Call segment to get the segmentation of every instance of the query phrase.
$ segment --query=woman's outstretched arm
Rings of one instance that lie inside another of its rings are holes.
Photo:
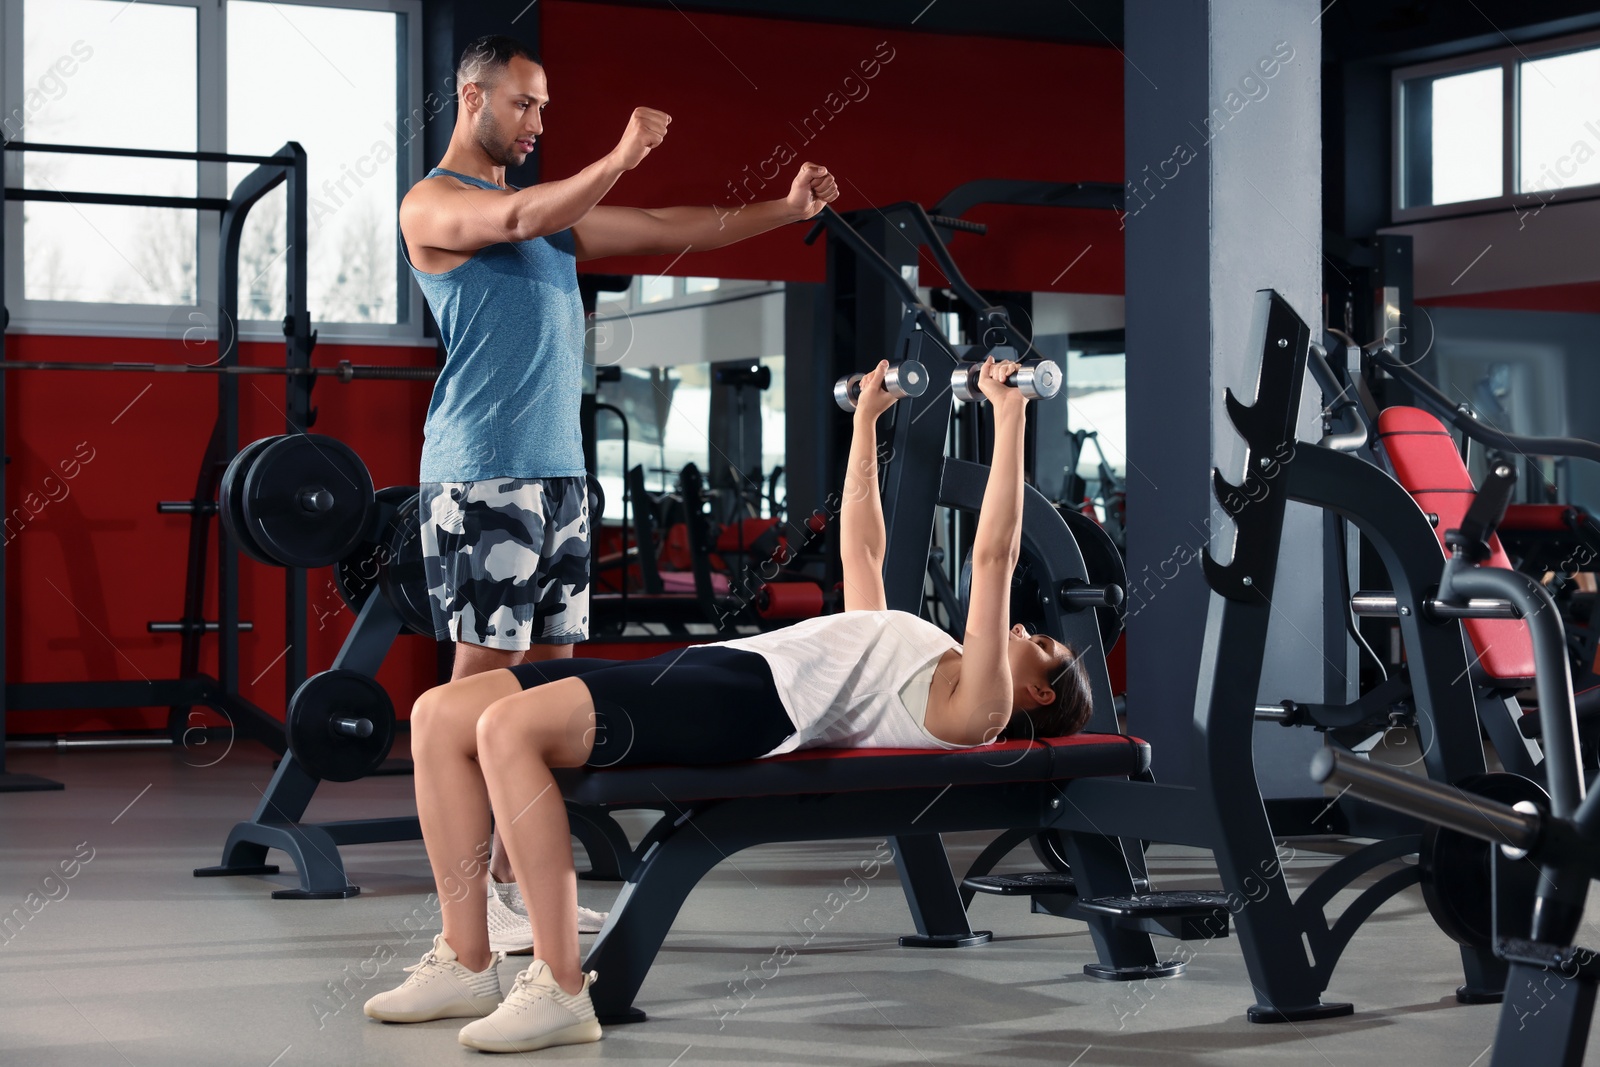
[[[1020,553],[1023,504],[1023,444],[1027,400],[1018,389],[1004,385],[1006,379],[1020,369],[1016,362],[994,362],[991,356],[985,363],[979,385],[994,411],[994,448],[972,549],[972,569],[960,680],[951,696],[949,728],[961,736],[937,735],[957,743],[978,744],[995,736],[1005,727],[1012,710],[1012,681],[1007,653],[1011,580]]]
[[[847,461],[840,517],[840,538],[845,610],[883,610],[887,604],[881,575],[887,539],[878,482],[876,422],[897,400],[882,387],[889,364],[884,359],[861,380],[850,453]]]

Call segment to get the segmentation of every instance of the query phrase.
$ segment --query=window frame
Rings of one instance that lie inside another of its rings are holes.
[[[8,329],[14,333],[122,337],[173,337],[175,322],[191,328],[194,312],[212,322],[219,294],[220,270],[218,240],[220,212],[197,210],[196,304],[157,305],[25,299],[23,201],[5,201],[5,300],[11,315]],[[196,10],[197,151],[227,152],[227,0],[139,0],[140,4],[188,8]],[[423,297],[395,242],[399,319],[395,324],[325,322],[311,308],[313,325],[322,340],[346,344],[434,346],[435,341],[424,336]],[[405,116],[423,114],[422,0],[284,0],[294,6],[391,12],[402,18],[400,49],[403,57],[394,128],[404,128]],[[0,0],[0,63],[4,64],[0,95],[6,115],[19,108],[27,90],[23,76],[24,9],[27,0]],[[397,218],[400,197],[425,174],[423,136],[396,145],[397,197],[394,209]],[[197,162],[197,196],[227,197],[227,163]],[[238,333],[242,341],[283,341],[282,320],[244,319]],[[7,186],[22,185],[24,152],[5,152],[2,172]]]
[[[1600,31],[1590,31],[1523,46],[1515,45],[1397,68],[1391,74],[1390,111],[1391,126],[1390,215],[1393,224],[1479,214],[1502,210],[1600,198],[1600,182],[1567,186],[1551,194],[1517,192],[1520,169],[1520,87],[1522,63],[1600,48]],[[1438,205],[1402,206],[1406,163],[1403,84],[1410,80],[1489,69],[1498,66],[1502,72],[1502,142],[1501,159],[1502,193],[1498,196]]]

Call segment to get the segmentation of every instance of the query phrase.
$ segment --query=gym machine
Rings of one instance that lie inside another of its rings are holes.
[[[1216,859],[1222,890],[1200,896],[1137,891],[1109,901],[1082,898],[1064,857],[1066,839],[1042,834],[1033,845],[1054,869],[1005,879],[987,873],[1022,837],[998,838],[968,873],[964,890],[1030,897],[1034,910],[1073,917],[1110,911],[1129,924],[1169,921],[1221,908],[1232,917],[1256,997],[1247,1017],[1256,1022],[1296,1021],[1350,1014],[1351,1004],[1322,1000],[1343,949],[1380,903],[1425,878],[1425,898],[1442,929],[1459,942],[1466,982],[1457,996],[1465,1001],[1498,999],[1506,985],[1506,966],[1487,945],[1488,901],[1466,873],[1484,862],[1483,852],[1450,838],[1425,842],[1417,823],[1397,834],[1391,825],[1323,872],[1291,900],[1267,811],[1255,782],[1252,736],[1285,508],[1291,500],[1328,510],[1354,524],[1374,547],[1392,579],[1401,628],[1413,667],[1411,680],[1427,747],[1423,763],[1431,780],[1450,783],[1479,778],[1487,773],[1471,686],[1460,683],[1471,667],[1460,621],[1423,610],[1438,586],[1445,562],[1432,529],[1405,491],[1381,469],[1348,453],[1296,439],[1296,419],[1311,341],[1309,329],[1277,293],[1259,293],[1255,333],[1263,358],[1253,403],[1228,394],[1226,410],[1249,449],[1241,483],[1232,485],[1219,471],[1214,477],[1217,504],[1234,520],[1234,541],[1229,564],[1202,557],[1211,594],[1195,708],[1197,780],[1192,787],[1100,779],[1074,783],[1069,796],[1098,832],[1121,838],[1135,877],[1141,841],[1162,841],[1208,849]],[[1108,695],[1097,692],[1092,731],[1117,729]],[[1336,897],[1376,873],[1337,916],[1329,913]],[[1423,864],[1402,862],[1421,852]]]
[[[1497,463],[1459,526],[1446,534],[1453,553],[1440,582],[1438,602],[1471,615],[1490,605],[1508,604],[1527,622],[1537,658],[1537,683],[1549,796],[1509,803],[1384,767],[1333,746],[1319,752],[1312,763],[1312,779],[1336,785],[1367,801],[1430,821],[1446,833],[1483,842],[1492,854],[1486,871],[1491,880],[1493,953],[1509,970],[1490,1067],[1530,1064],[1576,1067],[1583,1062],[1600,976],[1595,952],[1575,945],[1591,878],[1600,877],[1600,800],[1585,791],[1563,627],[1548,591],[1526,575],[1489,565],[1490,541],[1504,516],[1516,481],[1512,466]]]

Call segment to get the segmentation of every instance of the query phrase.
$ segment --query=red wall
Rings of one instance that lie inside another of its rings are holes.
[[[146,633],[145,622],[181,617],[189,517],[156,514],[156,501],[189,499],[216,414],[216,380],[212,376],[65,372],[10,372],[6,385],[6,449],[12,460],[6,475],[6,680],[11,683],[65,680],[159,680],[178,675],[181,637]],[[312,394],[319,416],[312,432],[338,437],[363,457],[377,486],[416,483],[429,382],[367,381],[343,384],[323,379]],[[286,703],[281,664],[268,668],[284,649],[283,571],[241,558],[241,618],[254,622],[254,632],[240,635],[242,695],[279,716]],[[12,335],[6,338],[7,359],[182,362],[184,349],[173,340]],[[166,709],[13,713],[7,721],[12,734],[157,728],[165,724]],[[309,574],[310,671],[329,667],[354,618],[331,587],[331,568]],[[401,712],[433,678],[433,645],[422,638],[402,637],[379,675]],[[241,379],[241,442],[284,432],[284,379],[277,377]],[[432,365],[434,348],[318,345],[314,361]],[[242,363],[282,363],[282,343],[244,343]],[[206,639],[203,670],[215,672],[215,638]]]
[[[635,106],[655,107],[673,116],[667,140],[613,188],[607,203],[651,207],[685,204],[736,206],[744,199],[781,197],[802,160],[822,163],[840,179],[840,211],[915,199],[930,207],[957,184],[976,178],[1121,182],[1123,169],[1122,60],[1114,49],[832,25],[549,0],[540,4],[542,50],[550,85],[541,167],[545,181],[570,176],[613,148]],[[970,281],[982,288],[1114,293],[1123,291],[1123,245],[1114,212],[989,206],[974,209],[969,218],[991,224],[990,234],[956,236],[951,250]],[[585,265],[602,272],[670,274],[803,281],[823,281],[823,245],[804,246],[805,227],[793,225],[726,249],[671,257],[616,258]],[[798,157],[762,190],[754,184],[778,145],[787,145]],[[923,283],[939,284],[932,260],[924,256]],[[879,57],[876,76],[866,81],[859,65]],[[827,118],[800,130],[804,118],[820,107]],[[727,186],[752,180],[742,199]]]

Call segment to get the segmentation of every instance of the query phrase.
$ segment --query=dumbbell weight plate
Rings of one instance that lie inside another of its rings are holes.
[[[385,540],[386,557],[380,571],[380,588],[412,632],[432,638],[434,634],[434,625],[423,558],[418,512],[420,496],[414,493],[397,510],[389,525]]]
[[[1050,399],[1057,395],[1060,389],[1062,376],[1059,366],[1052,360],[1041,360],[1022,365],[1015,378],[1018,386],[1028,389],[1035,399]]]
[[[381,568],[388,553],[384,543],[389,524],[385,521],[374,538],[364,540],[348,555],[334,565],[334,584],[340,596],[353,612],[359,613],[367,599],[378,586]],[[392,486],[376,491],[375,502],[380,505],[386,504],[396,509],[418,493],[416,486]]]
[[[1127,577],[1125,561],[1107,532],[1095,519],[1062,505],[1056,509],[1071,531],[1085,562],[1088,583],[1097,586],[1116,585],[1124,590],[1124,599],[1117,607],[1094,607],[1104,650],[1109,654],[1123,632],[1127,606]]]
[[[856,390],[863,375],[859,372],[843,376],[835,382],[834,391],[834,398],[838,407],[847,412],[854,412],[856,405]]]
[[[926,392],[930,379],[926,367],[918,360],[908,359],[890,366],[886,379],[886,384],[890,391],[903,398],[919,398]]]
[[[288,745],[295,758],[308,772],[322,780],[341,782],[355,781],[374,772],[389,755],[395,730],[395,711],[387,692],[372,677],[352,670],[332,669],[310,676],[298,687],[289,703],[286,725]],[[367,720],[373,726],[368,737],[351,736],[335,732],[331,725],[338,719]]]
[[[1431,824],[1424,829],[1418,859],[1422,895],[1429,912],[1444,933],[1459,944],[1493,949],[1496,933],[1493,921],[1494,901],[1490,888],[1494,844]],[[1542,811],[1550,811],[1549,795],[1535,782],[1516,774],[1497,772],[1471,776],[1455,784],[1464,791],[1507,804],[1530,801]],[[1511,863],[1500,868],[1505,877],[1500,885],[1502,916],[1529,917],[1543,872],[1535,863]],[[1501,929],[1499,937],[1528,935]]]
[[[255,541],[244,515],[243,506],[245,477],[255,456],[266,446],[279,438],[269,437],[250,442],[239,451],[225,469],[219,488],[218,512],[231,544],[250,559],[266,565],[277,565]]]
[[[298,434],[276,438],[256,455],[245,473],[242,509],[245,521],[257,545],[282,566],[302,568],[328,567],[350,553],[362,539],[374,493],[371,477],[360,457],[341,441],[322,435]],[[320,499],[315,508],[308,502],[313,493]]]

